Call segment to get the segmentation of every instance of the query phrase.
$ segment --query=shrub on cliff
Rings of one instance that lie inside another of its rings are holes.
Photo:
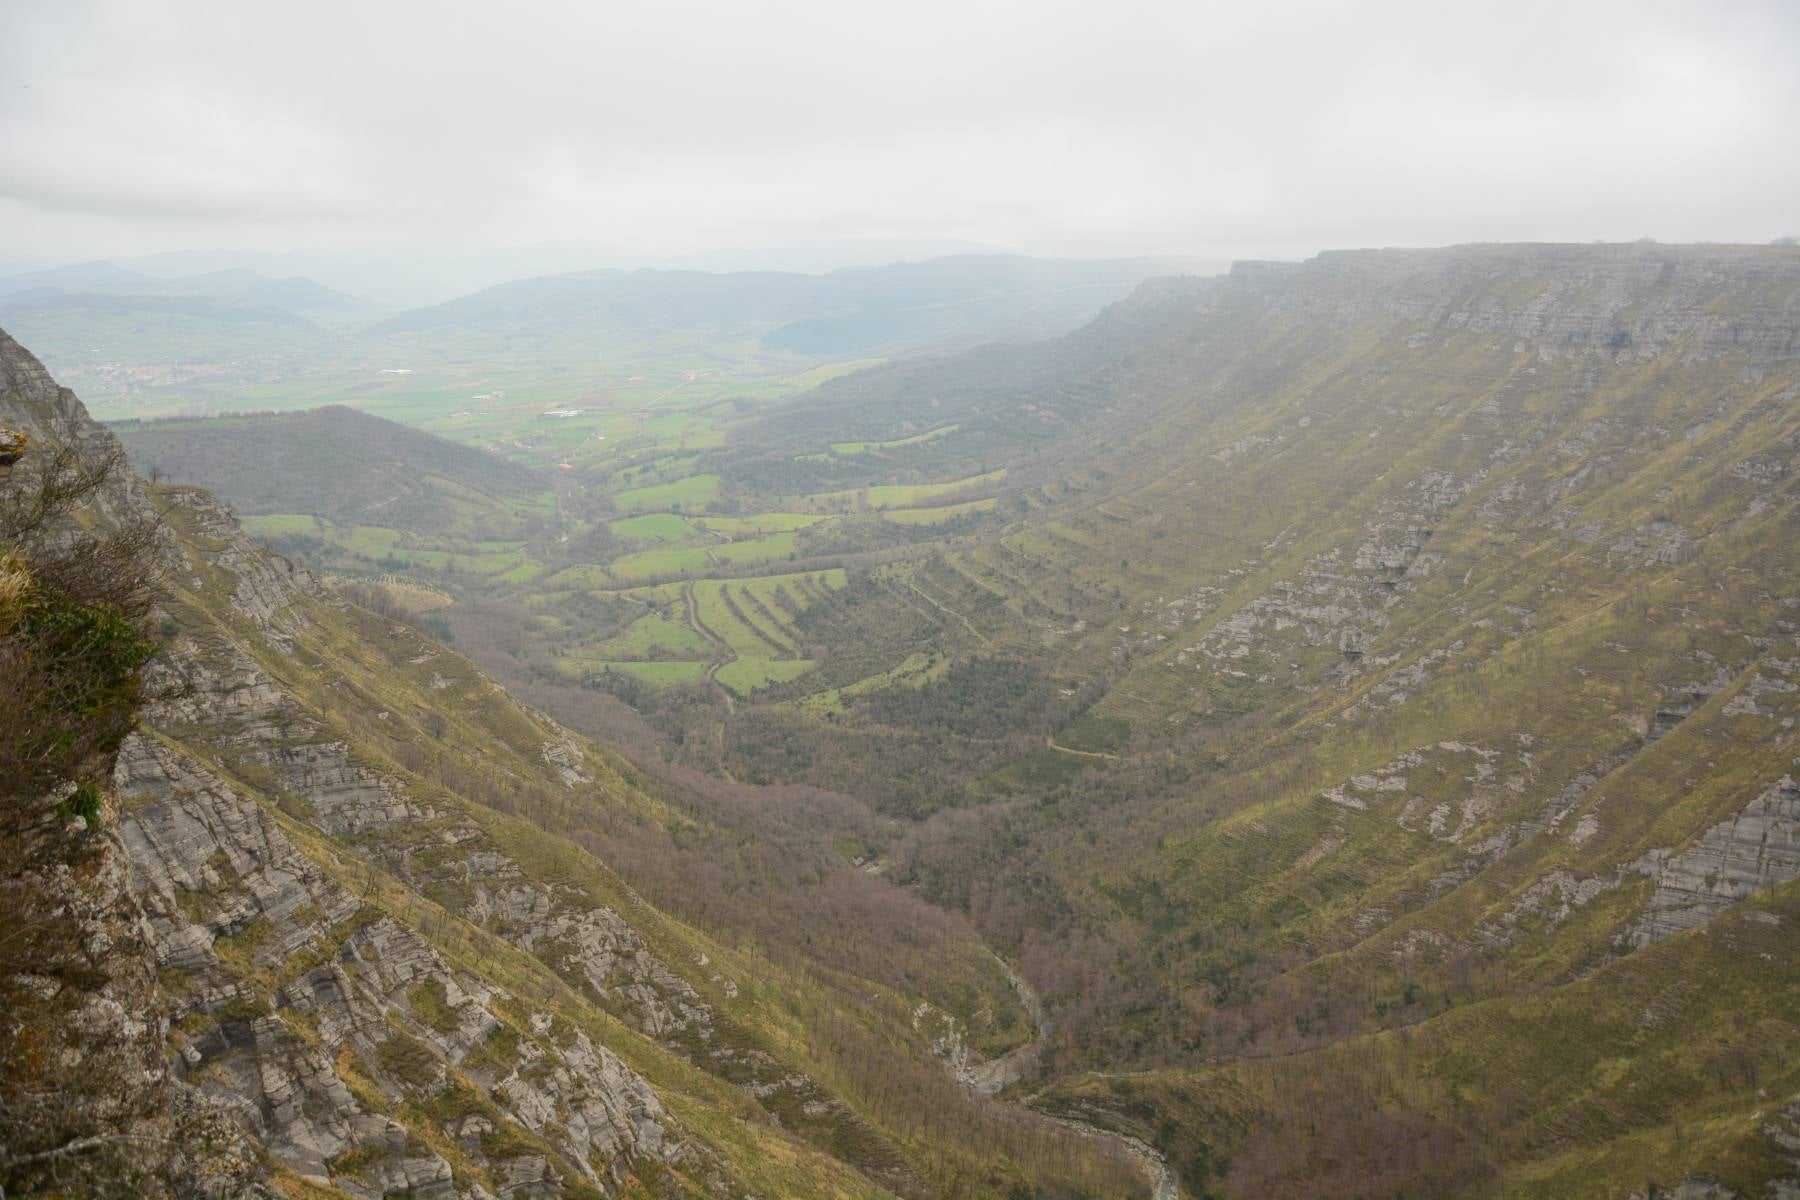
[[[154,963],[142,941],[142,919],[127,889],[116,841],[99,829],[113,758],[143,702],[142,670],[157,648],[146,632],[155,571],[153,519],[83,523],[87,507],[124,469],[117,453],[86,462],[67,448],[0,470],[0,910],[6,917],[0,944],[0,1195],[162,1195],[153,1175],[169,1140],[160,1040],[151,1015]]]

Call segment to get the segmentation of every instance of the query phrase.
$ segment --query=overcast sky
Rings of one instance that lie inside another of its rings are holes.
[[[1764,241],[1800,230],[1800,2],[1731,0],[1373,4],[928,0],[737,0],[715,3],[519,0],[515,2],[7,0],[0,4],[0,256],[81,259],[184,248],[459,252],[577,242],[623,266],[774,246],[1003,247],[1044,254],[1182,253],[1206,258],[1304,254],[1323,247],[1540,239]]]

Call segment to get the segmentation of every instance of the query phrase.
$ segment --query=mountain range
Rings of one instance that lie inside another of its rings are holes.
[[[828,357],[862,354],[954,336],[977,340],[1060,332],[1168,266],[1153,259],[1058,260],[996,255],[969,255],[809,275],[783,272],[601,271],[523,280],[394,317],[377,326],[377,332],[406,332],[444,328],[518,328],[538,335],[563,329],[672,328],[712,326],[757,328],[769,347]]]

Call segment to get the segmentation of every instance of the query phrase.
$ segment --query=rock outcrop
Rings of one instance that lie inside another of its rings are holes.
[[[1363,319],[1374,309],[1433,333],[1480,333],[1525,340],[1547,353],[1640,359],[1679,349],[1680,354],[1778,360],[1800,356],[1800,254],[1764,247],[1625,245],[1508,245],[1462,245],[1445,249],[1332,251],[1281,270],[1241,263],[1232,270],[1231,283],[1280,291],[1283,301],[1315,314]]]
[[[1628,935],[1634,945],[1645,946],[1671,934],[1701,926],[1717,914],[1761,890],[1800,877],[1800,784],[1786,775],[1767,788],[1738,814],[1707,829],[1692,846],[1676,851],[1655,851],[1630,868],[1655,880],[1655,889]]]

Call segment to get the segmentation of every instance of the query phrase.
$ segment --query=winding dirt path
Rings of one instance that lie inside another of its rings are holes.
[[[684,585],[683,594],[689,623],[723,658],[710,661],[703,677],[709,682],[715,682],[714,675],[719,667],[736,659],[736,655],[727,642],[705,624],[699,615],[694,582],[690,580]],[[728,711],[735,712],[735,707],[728,689],[722,689],[726,695]]]
[[[1115,753],[1078,750],[1061,744],[1055,741],[1053,736],[1046,736],[1046,746],[1051,749],[1060,752],[1082,757],[1105,760],[1118,761],[1122,757]]]

